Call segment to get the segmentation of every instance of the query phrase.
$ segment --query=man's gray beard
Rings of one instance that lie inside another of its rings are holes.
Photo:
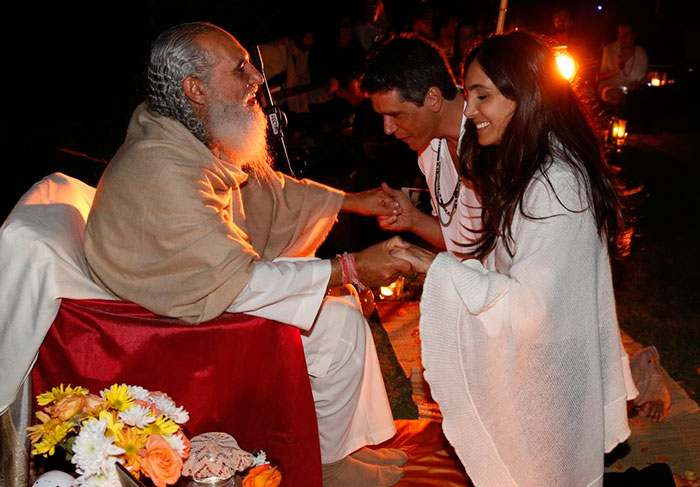
[[[268,149],[267,140],[267,118],[258,105],[247,107],[239,105],[229,105],[218,99],[211,104],[206,123],[211,148],[228,161],[240,167],[245,171],[258,177],[264,177],[269,175],[271,171],[271,160]]]

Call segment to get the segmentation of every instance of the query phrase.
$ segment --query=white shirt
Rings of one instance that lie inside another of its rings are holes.
[[[432,139],[429,145],[418,155],[418,164],[425,177],[431,197],[432,214],[438,217],[447,250],[452,253],[462,253],[469,249],[460,244],[470,243],[474,238],[474,233],[468,229],[479,229],[481,224],[481,206],[473,191],[468,191],[461,180],[457,169],[448,149],[447,139]],[[449,201],[456,186],[459,185],[458,201],[455,214],[450,218],[452,206],[448,206],[447,212],[438,204],[436,192],[436,175],[438,159],[440,163],[440,200],[444,203]],[[458,144],[458,152],[464,134],[467,119],[463,109]]]
[[[648,65],[648,59],[646,51],[641,46],[635,46],[633,55],[626,61],[621,70],[621,72],[601,82],[601,86],[629,86],[644,79],[647,73]],[[620,43],[616,41],[606,46],[603,50],[600,71],[601,73],[611,71],[617,69],[617,60],[620,55]]]

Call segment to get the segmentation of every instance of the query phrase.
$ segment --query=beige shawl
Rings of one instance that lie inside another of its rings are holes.
[[[93,277],[101,285],[122,299],[133,301],[158,314],[175,317],[191,322],[202,322],[223,313],[249,281],[256,261],[273,259],[280,256],[311,256],[322,242],[335,221],[342,202],[342,193],[311,181],[298,181],[277,173],[264,180],[249,177],[237,167],[219,160],[178,121],[152,114],[143,104],[135,110],[128,128],[126,140],[107,168],[99,184],[86,227],[84,249]]]

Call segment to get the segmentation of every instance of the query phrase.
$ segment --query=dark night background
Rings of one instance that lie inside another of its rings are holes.
[[[17,200],[32,184],[51,172],[61,171],[93,184],[105,165],[58,150],[64,148],[97,159],[109,160],[122,141],[129,116],[144,94],[142,79],[150,43],[162,30],[184,21],[207,20],[226,28],[248,48],[257,43],[272,40],[294,26],[309,24],[321,32],[341,14],[357,12],[360,2],[341,2],[261,0],[223,1],[146,0],[79,3],[63,2],[44,5],[39,2],[18,3],[16,13],[5,13],[4,71],[5,133],[3,148],[5,165],[2,193],[2,221]],[[564,5],[574,12],[575,26],[585,32],[596,46],[613,40],[616,20],[629,13],[638,23],[642,31],[639,42],[649,52],[650,64],[668,65],[682,75],[697,63],[699,41],[695,18],[685,13],[686,1],[653,0],[602,2],[603,11],[596,11],[597,2],[583,1],[561,3],[532,0],[510,0],[506,23],[545,32],[550,28],[553,6]],[[468,18],[487,19],[494,24],[498,14],[499,0],[446,2]],[[387,17],[394,27],[408,23],[418,0],[384,0]]]
[[[108,0],[100,2],[16,2],[4,8],[3,173],[0,179],[0,221],[4,221],[12,207],[34,182],[57,170],[93,185],[123,140],[130,115],[144,97],[143,77],[150,44],[160,32],[175,24],[196,20],[210,21],[233,33],[247,49],[289,33],[292,28],[308,25],[317,31],[319,44],[327,40],[328,31],[342,13],[357,13],[361,1],[207,0]],[[646,98],[637,117],[628,124],[630,135],[623,151],[613,155],[629,188],[642,188],[632,198],[634,235],[631,255],[614,265],[615,289],[620,327],[639,343],[657,346],[665,369],[696,399],[700,389],[700,320],[700,263],[695,224],[700,206],[697,187],[699,178],[700,94],[697,75],[700,64],[700,34],[696,12],[688,10],[695,2],[680,0],[620,0],[600,1],[508,0],[507,27],[517,26],[544,33],[550,32],[554,7],[563,6],[573,12],[575,27],[599,53],[602,44],[613,41],[618,20],[631,17],[641,33],[637,42],[647,50],[651,70],[665,71],[677,81],[674,85],[646,91],[653,96]],[[457,14],[494,29],[500,0],[437,0],[454,8]],[[398,27],[409,23],[421,0],[383,0],[391,26]],[[343,234],[351,225],[336,225],[332,237],[343,245],[338,250],[357,251],[376,236],[369,230]],[[332,143],[320,159],[318,175],[328,174],[341,157],[353,164],[353,154]],[[388,165],[397,178],[404,172],[417,171],[415,154],[403,147],[401,164]],[[377,159],[363,169],[379,178],[391,173]],[[342,190],[368,189],[371,179],[347,189],[347,180],[338,179]],[[377,229],[375,220],[364,218],[364,225]],[[334,255],[331,237],[327,256]]]

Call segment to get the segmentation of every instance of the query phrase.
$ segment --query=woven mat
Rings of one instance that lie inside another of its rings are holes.
[[[423,376],[423,367],[421,361],[420,339],[418,330],[420,313],[417,301],[387,301],[375,303],[382,324],[385,329],[405,376],[410,379],[412,390],[412,398],[418,409],[418,419],[442,422],[442,416],[438,406],[431,397],[429,387]]]
[[[630,426],[632,433],[628,441],[617,448],[607,457],[606,471],[622,471],[632,467],[640,469],[653,463],[662,462],[667,463],[675,473],[681,476],[700,476],[700,408],[674,380],[663,370],[664,377],[672,397],[672,406],[668,418],[658,423],[653,423],[638,417],[630,418]],[[410,379],[414,401],[418,409],[419,419],[440,422],[442,417],[438,406],[431,397],[428,384],[424,381],[418,329],[420,313],[418,301],[387,301],[377,303],[377,309],[382,325],[386,331],[397,358],[406,377]],[[623,332],[622,337],[625,348],[630,356],[641,349],[642,345],[636,342]]]
[[[405,476],[395,487],[474,487],[454,451],[442,433],[441,424],[433,421],[425,420],[395,420],[397,431],[396,435],[378,447],[400,448],[408,454],[409,459],[404,468]]]
[[[630,418],[629,423],[632,433],[627,442],[611,452],[609,464],[605,471],[623,471],[630,467],[642,468],[650,464],[658,462],[667,463],[675,473],[683,477],[700,476],[700,406],[689,397],[684,389],[662,368],[665,382],[671,393],[672,405],[668,417],[656,424],[638,417]],[[643,347],[622,330],[622,340],[628,355],[632,355]],[[663,365],[663,356],[660,361]]]

